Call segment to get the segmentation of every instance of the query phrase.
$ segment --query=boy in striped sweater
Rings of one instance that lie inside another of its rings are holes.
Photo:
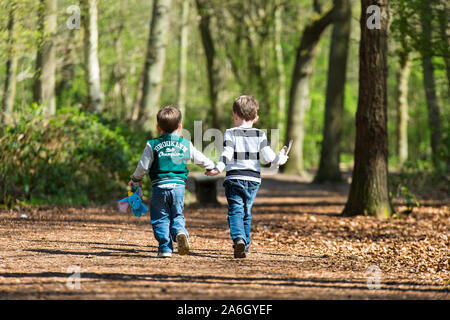
[[[245,258],[249,251],[251,222],[251,207],[261,183],[260,166],[260,153],[266,162],[270,162],[274,166],[284,165],[287,161],[288,157],[281,152],[277,154],[270,148],[265,132],[251,127],[258,121],[258,101],[252,96],[244,95],[239,97],[234,101],[233,112],[235,127],[225,131],[224,138],[224,146],[220,161],[214,169],[207,171],[205,175],[212,176],[217,175],[225,169],[226,173],[224,184],[228,205],[228,220],[231,237],[234,243],[234,258]]]
[[[189,171],[186,166],[186,162],[190,160],[201,167],[210,170],[215,167],[214,163],[194,147],[192,143],[178,136],[181,126],[182,115],[179,109],[173,106],[166,106],[157,113],[157,128],[161,135],[157,138],[148,141],[137,167],[128,185],[142,185],[142,179],[148,172],[152,185],[152,197],[150,203],[150,214],[154,235],[159,244],[158,251],[158,257],[171,257],[173,249],[173,241],[178,243],[178,254],[184,255],[189,253],[188,233],[185,226],[185,219],[183,214],[184,204],[185,186]]]

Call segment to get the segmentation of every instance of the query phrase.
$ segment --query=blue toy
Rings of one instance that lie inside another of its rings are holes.
[[[119,201],[119,211],[123,212],[127,212],[128,211],[128,207],[131,206],[132,212],[136,217],[140,217],[148,211],[148,209],[143,203],[141,197],[143,194],[141,189],[140,187],[136,189],[134,193],[133,194],[134,189],[130,192],[129,190],[128,194],[129,196]]]

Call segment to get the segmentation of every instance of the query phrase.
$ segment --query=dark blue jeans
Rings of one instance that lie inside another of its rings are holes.
[[[258,190],[260,186],[259,182],[236,179],[230,179],[225,181],[224,182],[225,192],[228,203],[228,220],[231,237],[234,241],[238,238],[242,238],[246,243],[246,248],[247,250],[250,244],[251,217],[251,209]]]
[[[185,185],[180,185],[173,188],[162,188],[154,187],[152,190],[152,196],[150,204],[150,210],[151,222],[153,229],[154,235],[159,244],[158,252],[173,252],[173,247],[172,240],[176,241],[177,234],[182,232],[189,236],[185,226],[185,218],[183,214],[184,205]]]

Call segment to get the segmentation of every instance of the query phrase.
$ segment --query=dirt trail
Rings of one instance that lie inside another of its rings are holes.
[[[345,218],[340,216],[347,195],[348,185],[336,187],[311,185],[298,178],[281,175],[264,179],[253,210],[251,255],[245,259],[234,259],[226,219],[226,200],[220,187],[220,207],[205,207],[192,204],[186,206],[185,213],[190,234],[191,253],[188,257],[175,255],[170,259],[156,259],[156,245],[148,215],[140,218],[118,212],[114,207],[37,210],[24,212],[0,211],[0,299],[283,299],[449,299],[449,247],[450,213],[448,201],[427,203],[407,217],[382,222],[370,217]]]

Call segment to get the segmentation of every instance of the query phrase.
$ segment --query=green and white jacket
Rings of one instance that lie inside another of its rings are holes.
[[[180,137],[175,133],[163,133],[160,137],[148,141],[137,167],[133,175],[133,180],[137,182],[142,180],[148,172],[153,186],[160,186],[166,184],[186,184],[187,178],[189,171],[186,166],[187,161],[192,161],[197,165],[208,170],[214,169],[214,163],[194,147],[191,142]]]

